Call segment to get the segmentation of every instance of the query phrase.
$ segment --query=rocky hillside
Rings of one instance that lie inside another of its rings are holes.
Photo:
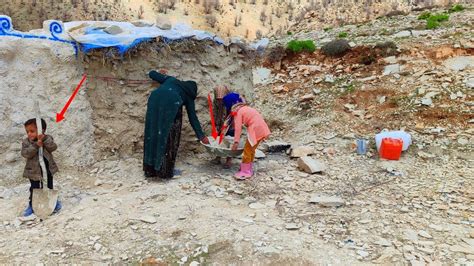
[[[344,126],[344,130],[365,134],[386,128],[402,127],[422,131],[430,127],[466,128],[472,121],[472,91],[474,79],[472,69],[474,48],[473,37],[473,14],[471,9],[462,12],[452,13],[444,24],[436,29],[426,30],[426,21],[418,19],[421,13],[382,18],[365,24],[308,32],[303,31],[283,39],[275,41],[264,64],[273,73],[265,78],[270,89],[263,91],[262,105],[270,98],[275,98],[286,112],[300,116],[315,116],[337,118]],[[292,53],[284,48],[290,40],[313,40],[318,49],[313,53]],[[339,49],[343,51],[340,55],[331,57],[330,53]],[[445,10],[431,10],[434,15]]]
[[[41,28],[43,20],[56,19],[64,21],[85,20],[104,20],[127,21],[142,19],[154,22],[158,19],[161,22],[166,21],[170,24],[178,22],[185,22],[196,28],[212,31],[223,37],[239,36],[249,39],[260,38],[264,36],[285,35],[292,27],[304,24],[311,25],[311,30],[365,21],[388,14],[402,14],[414,10],[437,6],[445,6],[457,3],[468,3],[470,0],[427,0],[407,1],[385,0],[380,1],[304,0],[201,0],[186,1],[182,0],[66,0],[55,1],[39,0],[14,0],[0,2],[0,13],[11,17],[16,28],[22,31]]]

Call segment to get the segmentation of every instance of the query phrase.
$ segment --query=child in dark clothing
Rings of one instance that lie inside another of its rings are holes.
[[[22,144],[21,155],[27,159],[23,175],[30,180],[30,193],[28,206],[23,213],[23,216],[28,216],[34,213],[32,206],[32,197],[33,189],[38,188],[43,188],[42,171],[39,161],[39,156],[38,152],[40,147],[43,147],[43,155],[47,171],[47,186],[49,189],[53,189],[53,176],[58,170],[58,168],[51,153],[57,149],[57,147],[51,135],[38,134],[38,131],[35,118],[25,121],[24,126],[27,134],[27,138],[23,139]],[[61,204],[58,199],[54,212],[58,212],[61,208]],[[44,132],[46,131],[46,123],[42,118],[41,120],[42,127]]]

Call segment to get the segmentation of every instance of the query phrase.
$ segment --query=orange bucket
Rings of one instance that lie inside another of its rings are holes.
[[[389,160],[399,160],[400,158],[403,146],[403,140],[399,139],[389,138],[383,138],[381,144],[379,152],[380,153],[380,157]]]

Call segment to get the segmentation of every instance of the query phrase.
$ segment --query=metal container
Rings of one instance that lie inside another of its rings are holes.
[[[209,136],[208,138],[210,142],[210,144],[205,144],[201,142],[201,144],[205,146],[206,149],[210,154],[221,157],[236,157],[240,156],[243,152],[243,148],[245,143],[243,139],[240,140],[239,146],[237,150],[232,150],[229,148],[233,140],[233,137],[230,137],[226,136],[226,137],[221,145],[217,145],[217,140],[215,140],[211,137]]]

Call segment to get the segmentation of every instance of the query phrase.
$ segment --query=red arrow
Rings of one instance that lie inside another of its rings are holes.
[[[224,138],[224,131],[226,130],[227,126],[224,122],[224,125],[223,125],[221,130],[220,137],[218,144],[221,144]]]
[[[64,115],[68,108],[71,103],[78,92],[79,90],[86,78],[86,74],[84,74],[80,82],[76,88],[66,104],[61,111],[61,112],[56,114],[56,121],[57,123],[61,121],[65,118]]]
[[[218,134],[215,123],[213,110],[211,98],[210,92],[208,95],[208,102],[210,115],[212,130],[212,136],[215,140],[217,138]]]

